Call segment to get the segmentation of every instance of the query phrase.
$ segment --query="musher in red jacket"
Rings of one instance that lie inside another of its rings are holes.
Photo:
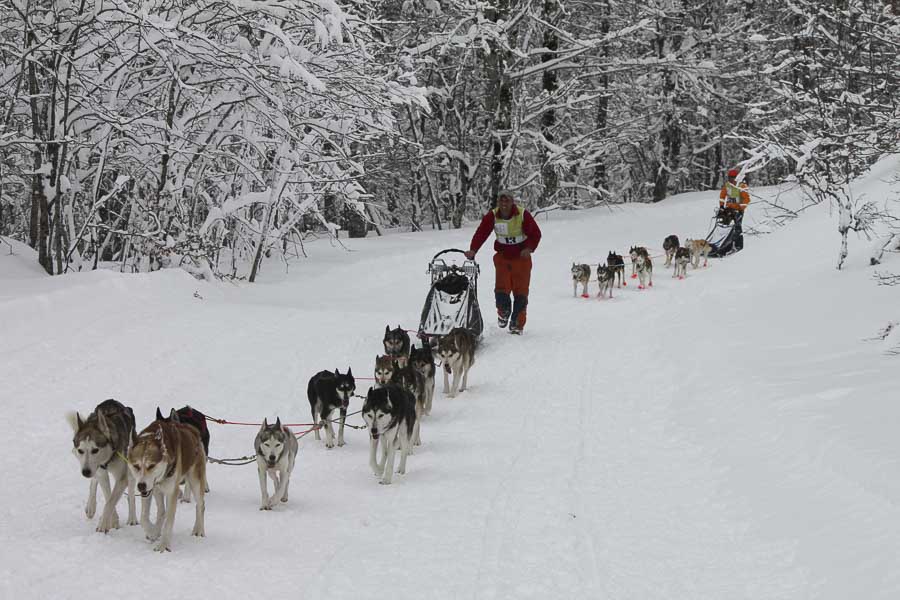
[[[495,254],[493,259],[496,273],[495,294],[499,326],[504,329],[509,322],[509,333],[520,334],[525,326],[532,261],[531,254],[537,247],[541,238],[541,232],[536,222],[530,213],[515,204],[512,193],[508,191],[502,191],[498,196],[497,207],[488,212],[483,218],[472,239],[467,256],[471,260],[493,231],[496,235],[494,246]]]

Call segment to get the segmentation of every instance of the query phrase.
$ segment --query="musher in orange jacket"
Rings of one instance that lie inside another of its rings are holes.
[[[742,232],[742,223],[744,212],[750,202],[749,189],[747,183],[743,181],[738,184],[736,180],[740,172],[736,169],[730,169],[727,174],[728,177],[720,192],[720,209],[730,209],[734,211],[735,243],[736,250],[742,250],[744,242]]]

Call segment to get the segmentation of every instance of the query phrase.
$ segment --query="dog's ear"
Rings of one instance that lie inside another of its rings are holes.
[[[352,368],[348,366],[347,375],[347,376],[352,378]]]
[[[109,425],[103,413],[99,411],[97,413],[98,426],[100,430],[105,436],[110,437],[110,430]]]
[[[336,368],[335,367],[334,373],[335,377],[339,377],[340,375],[339,370]]]
[[[261,429],[264,430],[268,428],[267,418],[264,418],[264,419],[261,425]]]
[[[280,417],[277,417],[275,427],[276,429],[281,430],[282,428]]]
[[[159,421],[164,419],[160,409],[158,406],[156,409],[156,420],[158,420]]]
[[[181,422],[179,416],[177,412],[174,408],[170,408],[169,420],[176,423],[180,423]]]
[[[78,412],[76,410],[71,412],[67,412],[65,415],[66,420],[75,433],[79,431],[83,423]]]
[[[390,332],[390,328],[388,324],[387,326],[386,324],[385,331],[386,334]]]

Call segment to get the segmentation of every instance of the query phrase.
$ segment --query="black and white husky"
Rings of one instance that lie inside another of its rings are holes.
[[[416,415],[416,424],[413,433],[413,446],[421,445],[420,428],[420,420],[424,413],[425,401],[425,389],[423,376],[409,363],[402,367],[396,362],[394,362],[394,369],[390,381],[395,384],[401,387],[412,394],[415,401]]]
[[[298,443],[297,439],[290,429],[282,425],[279,417],[274,425],[269,425],[265,418],[255,439],[254,444],[259,477],[261,496],[260,510],[271,510],[279,502],[287,502],[288,498],[290,477],[294,467],[298,448]],[[270,497],[267,492],[267,475],[272,478],[274,486],[274,494]]]
[[[436,374],[436,367],[431,347],[426,344],[421,348],[412,348],[410,356],[410,363],[413,369],[421,375],[424,394],[424,401],[423,414],[426,416],[430,415],[433,402]]]
[[[370,448],[369,463],[374,474],[381,478],[380,484],[391,484],[395,454],[399,448],[401,455],[398,473],[405,474],[407,456],[411,453],[412,438],[416,422],[416,414],[415,401],[411,393],[397,385],[389,384],[383,387],[369,389],[362,413],[370,434]],[[379,443],[382,451],[381,460],[376,460]]]
[[[85,420],[76,412],[67,414],[67,419],[74,431],[73,444],[73,453],[79,462],[82,476],[91,480],[85,514],[92,519],[96,511],[96,493],[98,482],[103,491],[106,503],[96,530],[105,533],[120,526],[116,506],[127,486],[128,490],[128,525],[138,525],[135,506],[134,481],[129,475],[126,458],[136,438],[135,421],[132,409],[114,400],[110,399],[101,402]],[[109,475],[113,477],[114,485],[110,490]]]
[[[345,421],[350,399],[355,392],[355,380],[349,367],[346,374],[340,374],[336,368],[334,372],[322,371],[313,376],[308,383],[307,393],[310,404],[313,423],[324,426],[326,434],[326,448],[333,448],[335,444],[334,439],[334,431],[331,421],[331,415],[335,410],[340,409],[340,424],[337,445],[343,447]],[[315,431],[317,441],[321,439],[318,428]]]
[[[384,350],[385,354],[396,358],[402,364],[399,366],[405,366],[405,363],[410,353],[411,346],[411,342],[409,334],[399,326],[393,330],[386,326],[383,341]]]
[[[622,256],[610,251],[607,258],[607,266],[612,270],[616,277],[616,281],[618,282],[618,287],[627,286],[627,282],[624,281],[624,273],[625,269],[624,260]]]

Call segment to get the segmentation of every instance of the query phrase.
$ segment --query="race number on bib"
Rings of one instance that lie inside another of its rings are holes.
[[[495,233],[499,236],[506,236],[509,232],[508,222],[495,222]]]

